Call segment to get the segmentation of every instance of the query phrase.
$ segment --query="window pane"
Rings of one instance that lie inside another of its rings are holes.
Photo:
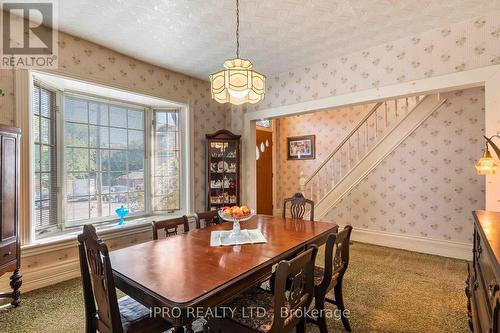
[[[36,143],[40,143],[40,117],[38,116],[34,116],[34,140]]]
[[[100,162],[100,166],[98,170],[99,171],[109,171],[109,166],[110,160],[109,156],[110,152],[107,150],[102,150],[102,149],[97,151],[99,158]]]
[[[145,199],[144,192],[133,192],[135,193],[130,193],[129,198],[129,211],[132,213],[137,212],[144,211],[145,207],[144,203]]]
[[[65,109],[65,117],[66,121],[71,121],[84,123],[88,123],[88,117],[87,102],[82,100],[69,97],[70,98],[66,98]]]
[[[50,143],[50,120],[45,118],[41,118],[41,143],[48,144]]]
[[[98,135],[99,131],[97,126],[90,125],[89,128],[89,147],[94,148],[98,147],[99,138]]]
[[[42,87],[35,83],[33,87],[32,95],[33,123],[34,148],[33,157],[33,171],[34,209],[33,220],[35,231],[35,237],[39,237],[43,235],[49,235],[54,231],[59,231],[57,213],[57,208],[56,175],[57,171],[55,161],[56,160],[54,146],[50,146],[54,143],[54,133],[53,122],[55,115],[55,93]]]
[[[66,184],[67,195],[71,197],[80,196],[89,196],[89,178],[88,174],[77,173],[77,174],[72,173],[68,173],[67,177]]]
[[[107,104],[100,103],[94,102],[89,102],[89,123],[98,125],[109,126],[108,108]]]
[[[128,128],[138,129],[143,130],[144,128],[144,112],[130,109],[128,111]]]
[[[107,127],[99,127],[99,147],[104,148],[109,148],[109,128]]]
[[[115,149],[126,149],[127,147],[127,129],[110,128],[110,148]]]
[[[40,114],[44,117],[49,117],[51,116],[51,112],[53,105],[52,106],[53,101],[52,98],[53,94],[50,92],[46,90],[41,90],[40,99],[41,97],[40,110]]]
[[[66,123],[65,132],[65,137],[66,145],[70,146],[81,147],[88,147],[89,145],[88,136],[89,138],[89,132],[88,125],[84,124],[70,123]]]
[[[84,172],[89,171],[89,155],[88,149],[82,148],[67,148],[66,151],[66,159],[65,157],[66,168],[68,172]]]
[[[110,122],[110,126],[126,128],[127,126],[127,109],[122,107],[116,106],[111,106],[110,104],[109,110]]]
[[[129,130],[128,133],[129,144],[128,148],[131,149],[144,149],[144,133],[143,131]]]
[[[110,151],[110,170],[113,171],[126,171],[127,167],[127,152],[125,151],[114,150]]]
[[[153,192],[154,196],[152,204],[155,210],[161,210],[166,211],[180,209],[179,165],[178,128],[179,123],[177,111],[156,111],[154,114],[155,119],[154,126],[154,147],[155,149],[153,158],[154,162],[153,181]]]
[[[38,148],[35,150],[39,153],[36,153],[36,154],[40,160],[40,166],[41,170],[40,171],[46,172],[50,172],[51,168],[50,165],[50,153],[51,155],[50,148],[47,146],[41,146],[41,153]],[[35,163],[37,163],[36,159],[35,157]]]
[[[34,86],[33,88],[32,97],[33,98],[32,103],[33,114],[38,115],[40,114],[40,98],[39,93],[40,95],[40,89],[38,86]]]
[[[135,150],[137,151],[129,151],[128,154],[128,170],[131,171],[139,171],[144,170],[144,151],[139,151]]]
[[[85,220],[89,219],[90,214],[89,213],[89,197],[68,197],[66,207],[66,211],[68,222],[78,221]]]

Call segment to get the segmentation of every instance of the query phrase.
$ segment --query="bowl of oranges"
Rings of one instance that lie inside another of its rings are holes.
[[[247,206],[243,205],[244,206],[240,206],[224,207],[219,210],[219,217],[226,221],[244,221],[248,220],[255,215],[255,211],[253,209],[249,209]]]

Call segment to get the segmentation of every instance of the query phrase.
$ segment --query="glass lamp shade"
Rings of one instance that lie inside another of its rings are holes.
[[[224,64],[225,69],[210,75],[211,89],[212,98],[220,103],[230,103],[235,105],[239,105],[247,103],[254,104],[262,100],[265,94],[265,76],[253,70],[251,62],[244,59],[235,58],[227,60]]]
[[[482,158],[476,162],[475,166],[478,175],[488,175],[495,174],[498,166],[496,162],[489,152],[489,150],[486,150]]]

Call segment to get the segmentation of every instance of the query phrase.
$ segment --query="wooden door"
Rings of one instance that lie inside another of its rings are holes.
[[[272,131],[256,130],[256,157],[257,193],[257,213],[271,215],[273,214],[273,175],[272,164],[273,160],[272,147]]]

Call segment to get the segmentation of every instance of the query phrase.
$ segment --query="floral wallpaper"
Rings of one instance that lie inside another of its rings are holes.
[[[209,88],[209,82],[197,79],[136,60],[107,48],[64,33],[59,33],[59,68],[56,73],[74,75],[80,78],[129,90],[146,93],[157,97],[188,104],[191,111],[194,115],[194,182],[195,210],[205,210],[205,134],[224,128],[226,124],[226,107],[211,100]],[[0,70],[0,84],[6,95],[0,98],[0,122],[10,124],[14,123],[14,93],[13,72],[9,70]]]
[[[488,16],[480,17],[439,29],[434,30],[349,54],[335,59],[325,59],[323,62],[273,75],[268,75],[267,86],[267,94],[265,100],[249,110],[262,109],[286,105],[383,86],[456,72],[500,63],[500,12],[495,12]]]
[[[323,219],[351,223],[354,227],[461,242],[472,242],[472,210],[484,207],[485,178],[476,175],[473,164],[481,153],[484,144],[480,137],[484,131],[484,88],[476,88],[448,93],[442,95],[448,101],[437,110],[348,194]]]

